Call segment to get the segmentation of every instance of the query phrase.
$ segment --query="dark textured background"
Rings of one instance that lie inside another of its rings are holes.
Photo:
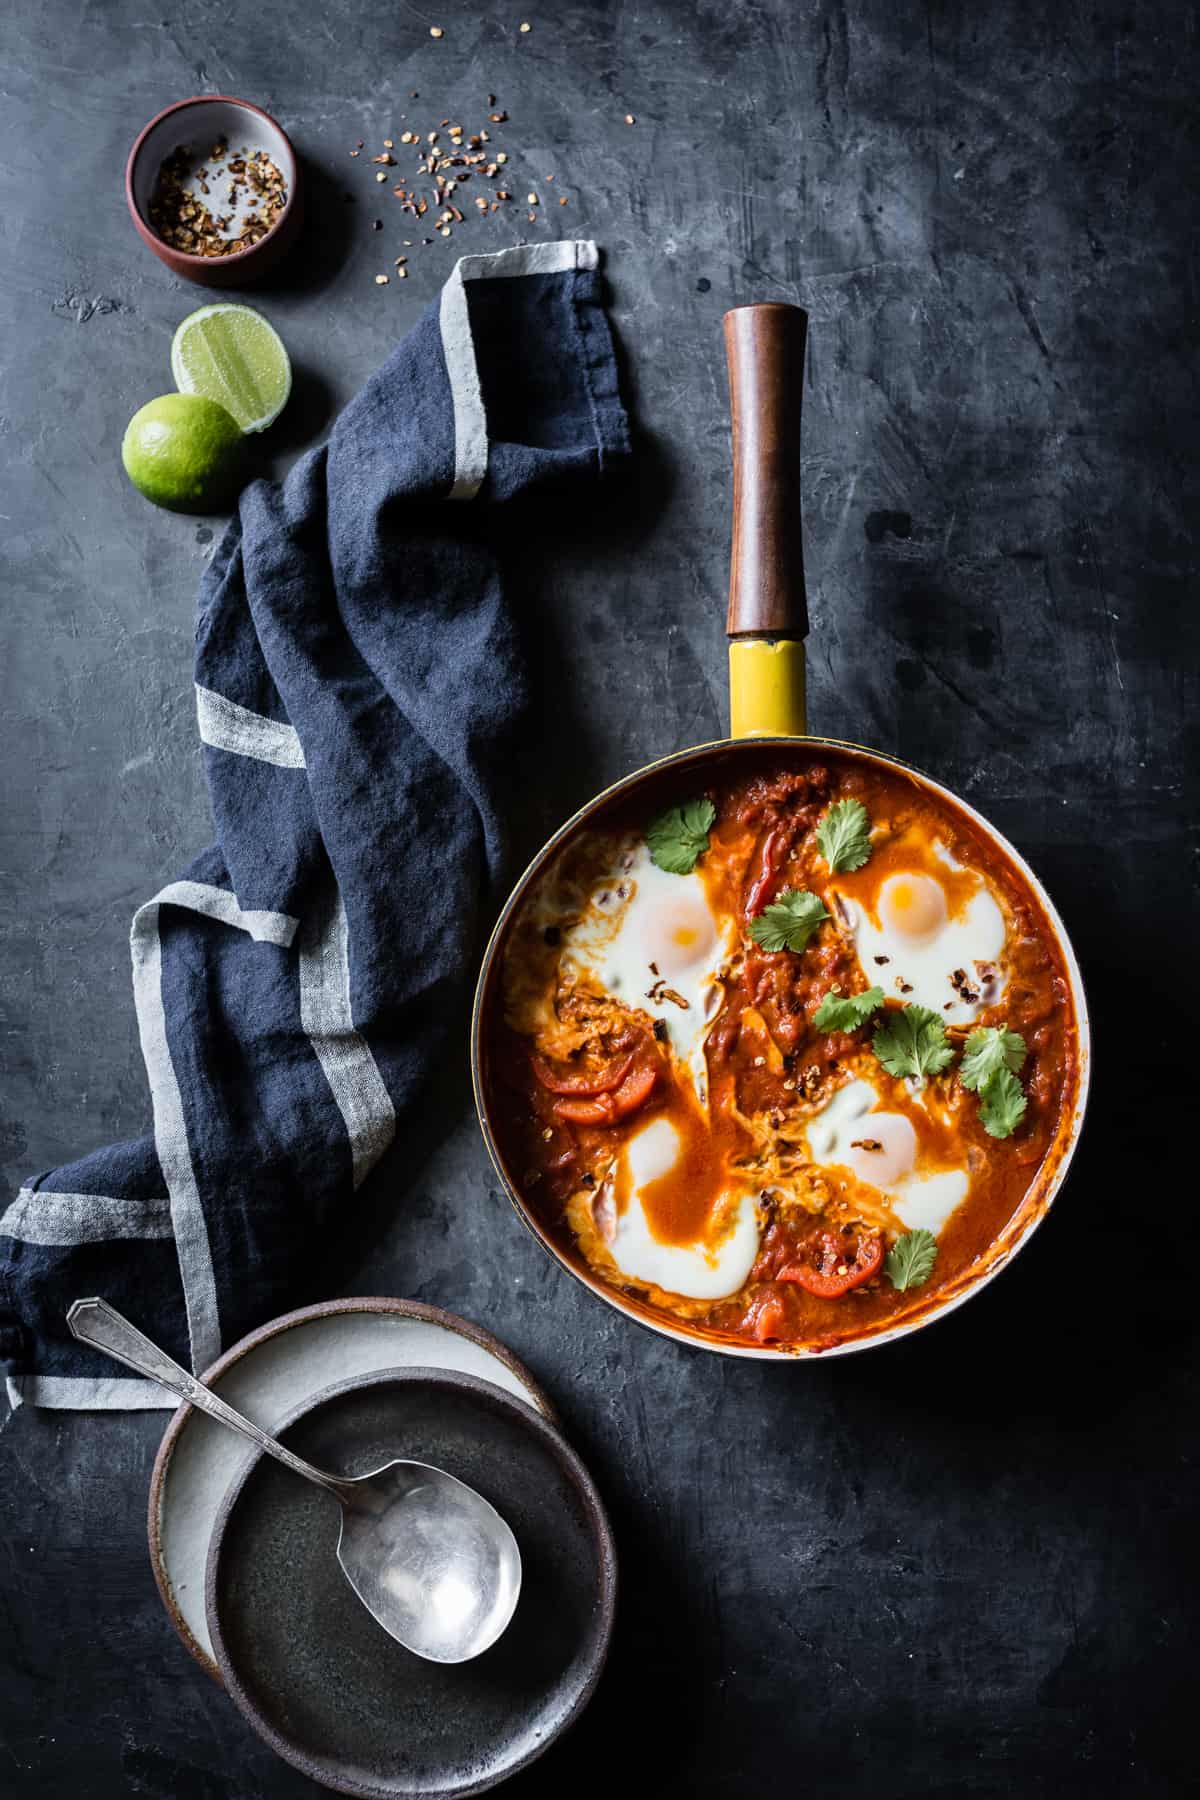
[[[956,786],[1015,840],[1047,880],[1079,945],[1097,1013],[1098,1082],[1087,1140],[1053,1216],[1021,1263],[963,1313],[908,1345],[838,1363],[763,1368],[684,1351],[624,1323],[547,1262],[495,1192],[456,1067],[435,1154],[395,1191],[341,1291],[398,1291],[460,1310],[503,1335],[548,1387],[609,1499],[623,1555],[624,1597],[615,1657],[588,1719],[512,1791],[588,1791],[589,1779],[670,1795],[1159,1796],[1195,1791],[1195,1615],[1189,1588],[1196,1515],[1194,1181],[1172,1190],[1195,1105],[1178,1023],[1188,1000],[1196,788],[1185,772],[1185,729],[1196,708],[1195,535],[1195,7],[1186,5],[735,1],[495,7],[330,0],[294,8],[11,0],[3,21],[3,394],[2,931],[4,1184],[148,1124],[125,944],[131,912],[209,838],[189,671],[193,590],[218,526],[157,513],[125,484],[117,450],[128,415],[166,387],[171,330],[205,295],[172,279],[140,246],[122,209],[122,160],[140,123],[170,100],[210,87],[256,99],[281,117],[308,162],[312,219],[297,262],[259,297],[294,354],[297,396],[267,445],[279,467],[316,436],[438,288],[456,252],[511,242],[524,208],[413,255],[411,280],[374,287],[401,231],[351,147],[418,123],[481,117],[489,89],[508,110],[513,191],[569,192],[536,233],[587,232],[603,245],[642,443],[636,483],[582,538],[533,519],[521,578],[554,700],[549,779],[529,782],[513,830],[517,851],[608,776],[724,726],[722,617],[730,470],[719,318],[737,300],[795,299],[812,312],[805,440],[814,728],[888,746]],[[181,1800],[282,1800],[314,1790],[271,1757],[176,1643],[155,1596],[143,1546],[143,1500],[161,1415],[98,1418],[21,1411],[3,1425],[0,1793]]]

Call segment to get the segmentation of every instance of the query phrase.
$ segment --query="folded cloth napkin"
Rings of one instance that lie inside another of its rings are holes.
[[[568,504],[628,450],[628,434],[591,242],[552,243],[462,259],[441,295],[339,419],[326,446],[305,456],[281,487],[258,482],[247,490],[199,591],[195,694],[218,841],[134,915],[131,935],[134,996],[153,1109],[153,1136],[113,1146],[32,1179],[0,1219],[0,1339],[11,1401],[70,1408],[174,1406],[169,1396],[72,1340],[63,1317],[74,1298],[101,1293],[196,1373],[232,1341],[309,1294],[332,1235],[352,1230],[351,1196],[407,1123],[461,1013],[482,897],[502,855],[498,777],[524,692],[516,635],[492,543],[500,508],[551,485]]]

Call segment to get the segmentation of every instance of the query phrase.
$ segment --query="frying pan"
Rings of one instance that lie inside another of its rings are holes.
[[[603,1283],[573,1247],[556,1239],[528,1206],[505,1155],[497,1122],[506,1089],[490,1080],[489,1047],[502,1004],[502,965],[510,928],[528,893],[571,839],[637,808],[645,818],[683,790],[680,777],[696,773],[699,785],[735,779],[770,746],[801,767],[824,748],[835,748],[867,769],[898,771],[950,813],[963,815],[1028,885],[1060,950],[1074,1014],[1075,1078],[1055,1138],[1021,1206],[985,1254],[896,1323],[823,1349],[822,1356],[848,1354],[897,1340],[953,1310],[990,1281],[1028,1240],[1061,1187],[1082,1128],[1090,1075],[1090,1035],[1086,1002],[1077,960],[1058,913],[1026,861],[980,813],[937,781],[892,755],[807,732],[804,641],[808,628],[799,501],[801,417],[807,314],[790,304],[760,304],[736,308],[724,316],[733,434],[733,524],[727,633],[729,640],[730,738],[669,754],[606,788],[567,820],[536,856],[504,905],[485,953],[476,993],[471,1030],[472,1077],[479,1120],[494,1168],[520,1219],[549,1253],[607,1304],[668,1337],[729,1355],[770,1359],[816,1354],[791,1345],[737,1343],[689,1322],[673,1320],[638,1298]]]

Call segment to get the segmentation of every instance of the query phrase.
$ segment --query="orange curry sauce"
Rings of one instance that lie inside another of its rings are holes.
[[[642,1306],[705,1336],[816,1350],[875,1332],[928,1307],[984,1257],[1033,1186],[1077,1091],[1076,1031],[1069,979],[1053,932],[1025,878],[969,818],[902,770],[829,749],[786,758],[765,748],[757,765],[743,753],[728,780],[675,775],[647,810],[707,793],[718,813],[696,871],[720,936],[713,958],[720,996],[698,1056],[708,1104],[647,1006],[627,1005],[594,988],[583,999],[563,981],[562,947],[598,889],[621,881],[619,860],[647,826],[645,787],[635,816],[626,800],[570,839],[509,921],[503,963],[506,1005],[494,1008],[484,1051],[484,1079],[498,1150],[526,1205],[561,1249]],[[904,872],[932,877],[942,888],[950,921],[985,887],[1004,914],[1003,991],[968,1024],[947,1027],[955,1061],[928,1080],[918,1103],[907,1081],[889,1076],[872,1051],[873,1032],[905,1002],[882,971],[863,972],[836,898],[845,895],[874,917],[881,883]],[[880,1257],[905,1229],[891,1216],[888,1198],[844,1168],[813,1165],[806,1149],[805,1124],[854,1078],[870,1082],[881,1110],[902,1113],[915,1128],[921,1169],[967,1171],[969,1191],[940,1230],[934,1273],[918,1289],[896,1290]],[[738,1291],[713,1301],[677,1295],[621,1273],[608,1252],[613,1220],[631,1203],[622,1146],[658,1115],[670,1119],[682,1147],[673,1167],[638,1189],[649,1230],[664,1245],[712,1244],[732,1227],[731,1189],[754,1193],[761,1225],[760,1253]],[[1028,1109],[1010,1138],[991,1138],[957,1072],[966,1035],[981,1024],[1019,1031],[1029,1052],[1019,1074]],[[765,952],[749,937],[749,919],[786,888],[820,896],[830,914],[802,951]],[[861,870],[831,875],[817,845],[816,827],[833,801],[860,800],[872,824],[871,855]],[[884,986],[887,1008],[857,1031],[821,1033],[812,1016],[835,983],[844,995]],[[838,1252],[824,1266],[872,1273],[833,1297],[780,1274],[800,1261],[820,1267],[824,1244],[837,1240]],[[559,1087],[544,1086],[533,1061],[539,1052]],[[565,1091],[609,1082],[602,1094]]]

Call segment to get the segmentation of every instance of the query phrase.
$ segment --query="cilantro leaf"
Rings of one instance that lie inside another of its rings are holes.
[[[940,1071],[952,1060],[954,1052],[938,1013],[917,1004],[911,1004],[902,1010],[894,1013],[881,1025],[873,1040],[875,1054],[887,1072],[897,1077],[920,1077]]]
[[[652,861],[664,871],[680,874],[689,874],[709,844],[709,831],[716,818],[716,806],[706,797],[677,804],[666,809],[651,820],[646,830],[646,838]]]
[[[994,1138],[1007,1138],[1020,1122],[1027,1108],[1027,1101],[1019,1083],[1008,1067],[1000,1066],[988,1077],[980,1089],[980,1117],[986,1131]]]
[[[825,1033],[836,1031],[853,1031],[865,1022],[885,1001],[884,989],[875,986],[862,993],[843,997],[837,987],[831,988],[824,997],[813,1018],[813,1022],[817,1029]]]
[[[884,1267],[886,1274],[896,1289],[902,1291],[924,1284],[931,1274],[938,1254],[938,1244],[932,1233],[924,1229],[916,1229],[901,1236],[887,1254]]]
[[[964,1086],[979,1093],[993,1073],[1005,1068],[1015,1073],[1020,1070],[1027,1054],[1024,1038],[1018,1033],[1008,1029],[981,1027],[973,1031],[966,1040],[959,1076]]]
[[[860,802],[852,798],[834,803],[823,816],[817,828],[817,844],[831,872],[854,871],[866,864],[871,852],[869,816]]]
[[[749,925],[749,933],[754,942],[765,951],[774,952],[786,949],[796,952],[802,951],[821,922],[830,917],[819,897],[805,890],[787,889]]]

